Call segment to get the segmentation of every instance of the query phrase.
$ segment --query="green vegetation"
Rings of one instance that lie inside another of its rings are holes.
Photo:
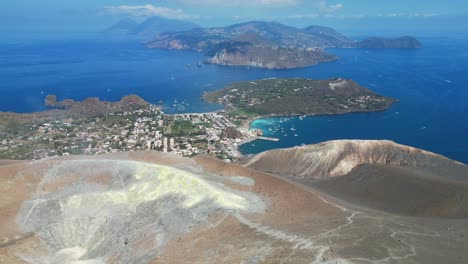
[[[165,133],[166,134],[173,136],[188,136],[199,135],[204,134],[204,131],[199,129],[199,127],[195,125],[190,121],[186,120],[175,120],[172,124],[171,126],[166,128]]]
[[[294,79],[267,79],[258,81],[234,83],[223,89],[204,94],[204,99],[209,102],[216,102],[225,104],[227,110],[231,116],[247,119],[257,115],[307,115],[330,114],[337,114],[353,112],[361,112],[380,111],[389,108],[395,100],[390,98],[380,96],[350,80],[338,79],[324,80]]]

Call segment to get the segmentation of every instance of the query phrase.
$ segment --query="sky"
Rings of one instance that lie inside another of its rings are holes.
[[[276,21],[299,27],[315,24],[329,26],[351,35],[368,35],[375,32],[384,35],[412,34],[416,35],[454,33],[467,30],[465,26],[468,21],[468,0],[447,0],[443,1],[427,0],[240,0],[51,0],[0,0],[0,33],[5,36],[48,36],[70,34],[85,34],[102,31],[120,19],[127,17],[140,21],[151,16],[160,16],[173,19],[187,20],[205,27],[226,25],[254,20]]]

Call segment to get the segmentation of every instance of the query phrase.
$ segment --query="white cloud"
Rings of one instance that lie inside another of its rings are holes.
[[[320,12],[325,13],[332,13],[337,11],[343,8],[343,4],[339,3],[330,5],[327,1],[320,0],[322,1],[316,1],[316,6],[319,10]]]
[[[173,9],[165,7],[161,7],[147,4],[149,5],[143,5],[133,6],[127,5],[113,6],[105,7],[102,13],[112,15],[123,15],[141,17],[157,16],[174,19],[193,19],[198,17],[190,15],[184,13],[182,9]]]

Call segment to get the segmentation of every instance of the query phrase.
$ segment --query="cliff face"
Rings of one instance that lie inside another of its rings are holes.
[[[306,67],[314,65],[320,62],[328,62],[336,60],[336,56],[317,50],[309,50],[301,49],[297,50],[285,48],[281,48],[274,46],[249,46],[236,50],[224,49],[218,52],[210,59],[206,62],[214,64],[230,66],[247,66],[264,68],[269,69],[285,69]]]

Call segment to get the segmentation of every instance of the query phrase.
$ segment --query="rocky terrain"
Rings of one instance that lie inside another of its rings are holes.
[[[17,263],[465,263],[468,259],[467,247],[468,224],[463,203],[450,203],[450,212],[435,210],[437,214],[419,213],[417,217],[393,213],[384,207],[374,208],[356,199],[342,201],[343,196],[360,197],[354,193],[373,187],[372,183],[385,178],[390,184],[375,190],[380,194],[371,197],[375,202],[388,203],[386,197],[400,196],[392,202],[401,204],[412,202],[411,197],[434,208],[444,205],[439,198],[451,198],[443,195],[430,199],[432,193],[419,191],[420,184],[429,191],[453,193],[453,199],[466,199],[467,167],[438,155],[384,141],[335,141],[296,149],[271,151],[252,158],[243,166],[227,163],[204,156],[198,156],[192,159],[155,152],[118,153],[92,157],[73,156],[30,162],[0,161],[0,189],[3,198],[0,202],[0,263]],[[408,176],[398,187],[406,187],[393,194],[394,184]],[[338,179],[349,179],[348,181],[322,185]],[[349,182],[354,183],[343,189],[348,191],[341,195],[341,188]],[[314,184],[298,181],[312,179]],[[418,175],[404,174],[411,170]],[[388,174],[386,168],[395,169]]]
[[[370,49],[415,49],[422,48],[422,44],[418,40],[413,37],[406,36],[399,38],[394,39],[382,38],[369,38],[357,43],[357,47],[361,48]]]
[[[406,215],[431,217],[468,218],[468,167],[463,164],[453,161],[439,155],[387,141],[375,141],[344,140],[340,141],[332,141],[314,145],[289,149],[272,150],[255,156],[247,162],[246,166],[262,171],[281,175],[319,189],[335,197],[379,210]]]
[[[224,27],[210,28],[198,28],[177,32],[167,32],[160,35],[145,45],[150,48],[177,50],[190,50],[203,53],[210,57],[206,62],[216,64],[231,66],[243,66],[258,67],[270,69],[285,69],[305,67],[311,66],[321,62],[329,62],[337,59],[335,55],[324,52],[328,48],[344,48],[371,47],[366,43],[384,43],[383,48],[391,48],[413,44],[418,42],[407,37],[396,40],[373,39],[359,43],[345,36],[330,28],[319,26],[311,26],[301,29],[274,22],[253,21]]]
[[[257,67],[269,69],[285,69],[307,67],[323,62],[330,62],[336,60],[336,56],[320,51],[315,50],[283,48],[275,46],[249,45],[242,45],[230,50],[224,49],[216,53],[212,58],[207,60],[208,63],[229,66],[244,66]]]

